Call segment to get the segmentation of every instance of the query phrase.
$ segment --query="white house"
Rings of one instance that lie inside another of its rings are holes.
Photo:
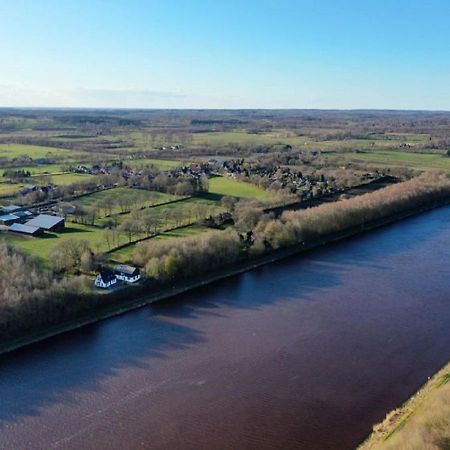
[[[109,269],[103,269],[97,276],[95,280],[95,286],[106,289],[110,287],[115,284],[116,284],[117,280],[117,279],[113,271]]]
[[[114,270],[116,278],[120,280],[124,281],[128,283],[135,283],[141,278],[139,269],[135,267],[127,265],[120,264],[116,266]]]

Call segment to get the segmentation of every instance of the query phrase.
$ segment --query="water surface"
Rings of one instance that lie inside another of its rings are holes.
[[[308,254],[287,259],[146,308],[50,340],[0,358],[0,448],[9,449],[258,449],[346,449],[354,447],[389,410],[398,405],[450,358],[450,208],[444,208]]]

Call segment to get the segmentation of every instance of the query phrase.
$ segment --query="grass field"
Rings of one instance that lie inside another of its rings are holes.
[[[439,170],[450,171],[450,157],[439,154],[431,154],[391,151],[372,151],[374,152],[358,153],[344,153],[334,157],[330,157],[330,162],[334,160],[339,161],[350,161],[367,163],[374,166],[386,167],[391,166],[405,167],[414,169],[425,170]]]
[[[139,159],[129,160],[125,159],[123,162],[125,164],[135,168],[145,167],[146,166],[153,165],[158,168],[164,170],[172,169],[181,165],[181,161],[170,160],[148,159]]]
[[[72,238],[87,241],[91,247],[96,252],[108,250],[107,244],[104,238],[104,230],[98,228],[77,224],[67,223],[65,230],[60,233],[55,233],[47,234],[43,237],[38,238],[14,235],[5,233],[0,235],[13,245],[29,254],[42,259],[48,263],[48,257],[54,247],[61,244],[65,240]],[[119,236],[120,244],[128,242],[125,236]]]
[[[66,167],[70,164],[45,164],[33,166],[24,166],[2,169],[0,172],[2,175],[7,170],[15,171],[20,170],[28,171],[33,175],[59,173],[63,172]]]
[[[221,196],[229,196],[241,198],[245,198],[268,199],[272,197],[272,193],[249,183],[239,181],[226,177],[214,177],[209,180],[209,193]]]
[[[112,208],[112,213],[117,213],[121,212],[121,209],[117,202],[119,198],[127,197],[129,204],[129,208],[132,209],[137,207],[150,206],[152,205],[171,201],[180,198],[173,195],[163,193],[154,191],[150,191],[138,189],[133,189],[122,187],[106,190],[94,193],[88,196],[85,196],[73,202],[75,205],[79,205],[85,207],[90,207],[96,204],[101,204],[106,198],[111,199],[115,202]]]
[[[12,195],[16,194],[19,190],[19,189],[23,187],[23,184],[0,183],[0,197],[12,196]]]
[[[26,155],[32,158],[41,158],[58,154],[66,156],[75,157],[80,154],[79,150],[76,154],[74,151],[70,150],[52,147],[31,145],[17,144],[0,144],[0,157],[9,158],[14,158],[19,156]]]
[[[95,178],[95,175],[84,174],[70,173],[63,173],[65,174],[35,176],[30,179],[30,183],[41,184],[48,181],[58,186],[64,186],[79,182],[90,181]]]
[[[184,200],[153,207],[144,213],[149,214],[160,219],[161,226],[165,228],[170,228],[191,222],[197,219],[197,209],[199,206],[203,208],[202,214],[204,219],[208,214],[217,214],[225,209],[216,201],[206,198],[187,198]],[[136,215],[139,216],[145,212],[138,211],[133,211],[129,213],[116,216],[117,223],[120,224]],[[108,222],[111,219],[107,218],[97,220],[97,224],[102,225]]]
[[[334,140],[316,140],[309,136],[299,136],[287,130],[275,130],[270,132],[255,134],[243,130],[226,132],[213,132],[193,134],[193,145],[206,145],[219,146],[232,143],[244,145],[256,145],[285,144],[307,149],[316,149],[326,151],[349,149],[391,149],[398,148],[401,143],[409,143],[412,145],[424,142],[428,139],[429,135],[414,134],[410,133],[398,134],[393,133],[380,136],[370,136],[356,139]]]
[[[211,229],[205,227],[193,225],[191,226],[168,232],[156,236],[152,239],[158,240],[196,235]],[[126,247],[116,251],[109,253],[109,257],[115,261],[126,263],[132,263],[134,251],[137,244],[133,244]]]

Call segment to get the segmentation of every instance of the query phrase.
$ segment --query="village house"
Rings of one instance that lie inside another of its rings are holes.
[[[109,288],[117,283],[117,278],[113,271],[109,269],[103,269],[97,276],[95,280],[95,286],[105,289]]]
[[[120,264],[116,266],[114,270],[116,278],[120,280],[124,281],[128,283],[135,283],[141,278],[139,269],[135,267],[127,265],[121,264]]]

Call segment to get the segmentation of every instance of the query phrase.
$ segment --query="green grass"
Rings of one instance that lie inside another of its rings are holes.
[[[193,235],[197,235],[203,232],[211,230],[209,228],[200,226],[192,225],[194,226],[187,227],[172,231],[161,234],[151,239],[159,240],[173,238],[185,237]],[[109,253],[110,258],[116,261],[124,263],[133,263],[133,255],[137,244],[133,244],[126,247],[116,251]]]
[[[95,175],[84,174],[70,173],[63,173],[65,174],[35,176],[30,179],[30,183],[34,183],[41,184],[48,180],[52,183],[58,186],[64,186],[79,182],[90,181],[95,178]]]
[[[173,168],[178,167],[183,164],[180,162],[182,161],[168,160],[150,159],[138,159],[130,160],[124,159],[123,162],[127,165],[136,168],[148,166],[153,165],[158,168],[164,170],[172,169]]]
[[[74,152],[71,150],[64,149],[52,147],[31,145],[17,144],[0,144],[0,157],[10,158],[14,158],[22,155],[26,155],[32,158],[39,158],[46,157],[52,155],[61,154],[65,156],[74,156]]]
[[[273,196],[271,192],[262,189],[250,183],[238,181],[228,177],[214,177],[209,180],[209,193],[219,196],[229,196],[241,198],[269,199]]]
[[[7,169],[3,169],[2,174],[7,170],[15,171],[20,170],[29,171],[32,175],[58,173],[63,172],[66,167],[71,164],[67,163],[68,164],[45,164],[34,166],[24,166],[11,168]]]
[[[389,166],[396,166],[422,170],[439,170],[450,171],[450,157],[439,154],[412,153],[396,151],[373,151],[375,152],[357,153],[345,153],[335,157],[337,161],[341,159],[345,161],[361,162],[376,166],[388,167]]]
[[[117,222],[119,224],[135,215],[139,218],[140,214],[149,214],[153,215],[161,220],[161,226],[167,229],[195,221],[197,216],[196,211],[196,207],[203,204],[205,216],[209,214],[217,214],[220,212],[224,211],[224,209],[219,202],[206,198],[187,198],[184,200],[153,207],[145,211],[136,211],[116,216]],[[100,225],[104,224],[110,220],[110,218],[106,218],[97,220],[96,224]],[[173,215],[176,211],[180,213],[180,216],[177,220]]]
[[[314,149],[328,151],[347,149],[358,149],[362,150],[377,149],[393,149],[398,148],[400,144],[406,142],[412,145],[425,142],[429,136],[424,134],[401,133],[395,134],[395,133],[378,136],[369,136],[362,138],[357,138],[342,140],[337,139],[323,141],[315,139],[311,134],[308,136],[299,136],[294,133],[287,130],[274,130],[270,132],[257,134],[248,133],[246,130],[235,130],[237,131],[199,133],[193,135],[193,145],[203,145],[208,144],[214,146],[221,146],[232,143],[244,145],[255,145],[286,144],[306,149]],[[327,130],[318,130],[325,133]]]
[[[75,201],[74,204],[89,208],[95,204],[101,204],[101,202],[107,198],[111,199],[116,202],[112,209],[112,213],[117,213],[121,212],[120,206],[117,204],[117,200],[124,196],[129,199],[129,203],[130,209],[171,201],[178,198],[176,196],[159,192],[140,189],[133,189],[122,187],[97,192],[88,196],[85,196]]]
[[[50,233],[45,235],[45,237],[31,237],[15,235],[5,233],[1,233],[0,237],[4,237],[9,242],[13,245],[29,254],[48,261],[49,255],[54,247],[61,244],[64,240],[72,238],[87,241],[93,250],[97,252],[107,250],[107,244],[104,238],[104,230],[98,228],[77,224],[69,223],[66,224],[66,229],[60,233]],[[126,243],[127,241],[125,236],[120,236],[120,244]]]
[[[5,197],[14,195],[18,193],[19,189],[23,187],[23,184],[0,183],[0,197]]]

